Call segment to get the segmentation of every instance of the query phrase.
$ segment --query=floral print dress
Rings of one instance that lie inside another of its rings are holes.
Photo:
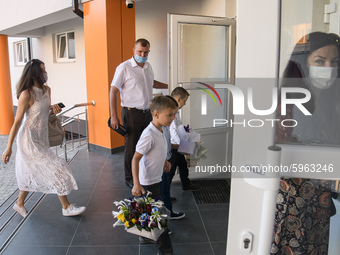
[[[274,225],[274,231],[271,254],[304,255],[308,254],[313,255],[328,255],[328,249],[329,232],[331,211],[331,182],[320,180],[296,178],[282,178],[280,182],[280,188],[277,198],[276,215]]]

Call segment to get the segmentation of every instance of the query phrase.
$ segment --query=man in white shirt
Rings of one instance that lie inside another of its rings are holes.
[[[117,94],[120,90],[121,105],[123,108],[121,114],[123,125],[127,128],[127,132],[125,145],[124,164],[125,176],[126,184],[131,188],[133,183],[132,179],[131,164],[132,158],[134,154],[136,145],[142,132],[148,125],[152,119],[149,109],[150,101],[152,98],[152,92],[153,88],[167,88],[168,85],[154,80],[154,74],[151,65],[147,62],[147,58],[150,51],[150,43],[145,39],[138,39],[135,43],[133,50],[134,56],[130,59],[120,64],[117,68],[111,84],[110,97],[111,127],[115,129],[119,127],[119,121],[117,113]]]

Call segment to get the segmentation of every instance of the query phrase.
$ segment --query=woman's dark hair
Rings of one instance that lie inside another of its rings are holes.
[[[17,98],[19,98],[22,92],[26,90],[27,90],[32,93],[32,87],[34,86],[34,82],[36,82],[39,86],[40,87],[44,89],[44,83],[45,83],[43,75],[43,69],[41,68],[41,64],[45,64],[43,62],[38,59],[32,59],[31,61],[27,62],[25,66],[22,74],[17,86],[16,90]]]

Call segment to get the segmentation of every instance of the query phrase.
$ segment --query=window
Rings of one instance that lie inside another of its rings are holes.
[[[28,45],[27,40],[22,40],[24,41],[15,42],[14,44],[15,60],[15,64],[18,65],[25,65],[26,61],[27,63],[29,59],[28,56]]]
[[[74,62],[75,60],[75,38],[74,31],[70,31],[68,32],[60,33],[55,36],[56,41],[55,46],[56,44],[56,61],[59,62]]]

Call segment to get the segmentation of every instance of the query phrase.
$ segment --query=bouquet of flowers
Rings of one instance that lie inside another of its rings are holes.
[[[163,202],[159,201],[156,201],[148,196],[149,191],[146,196],[147,197],[142,197],[125,199],[119,202],[115,201],[114,204],[118,207],[119,211],[113,211],[113,216],[118,219],[114,226],[124,225],[127,232],[157,240],[161,233],[167,228],[167,224],[170,214],[168,210],[163,206]]]

